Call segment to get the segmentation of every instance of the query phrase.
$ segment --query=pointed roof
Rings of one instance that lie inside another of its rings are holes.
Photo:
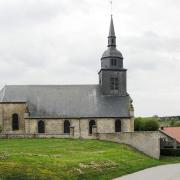
[[[114,26],[112,14],[111,17],[110,26],[109,33],[109,37],[116,37],[115,34]]]
[[[117,51],[116,44],[116,37],[115,33],[113,20],[113,16],[111,14],[110,26],[109,30],[108,43],[108,49],[105,51],[104,52],[101,59],[111,57],[115,57],[123,59],[122,53],[118,50]]]

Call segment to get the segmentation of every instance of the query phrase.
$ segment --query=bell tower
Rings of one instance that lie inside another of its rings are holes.
[[[111,14],[110,26],[108,40],[108,44],[107,49],[103,54],[101,60],[101,68],[98,74],[99,74],[99,84],[103,95],[126,96],[127,95],[126,88],[126,69],[123,68],[123,57],[120,51],[117,50],[116,45],[116,37],[114,28],[113,19],[112,15]]]

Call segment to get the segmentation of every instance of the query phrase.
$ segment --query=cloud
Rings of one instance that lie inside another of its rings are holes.
[[[98,83],[98,75],[97,73],[100,68],[100,58],[107,45],[107,37],[109,25],[109,19],[110,9],[108,1],[94,0],[50,0],[0,0],[0,22],[1,26],[0,33],[0,88],[5,84],[90,84]],[[179,0],[154,0],[150,1],[138,0],[114,0],[113,4],[114,19],[118,48],[123,53],[124,59],[124,65],[128,70],[128,91],[131,95],[134,101],[135,111],[136,115],[152,115],[157,114],[161,115],[178,114],[180,111],[178,103],[180,100],[180,84],[179,80],[180,74],[180,33],[180,28],[179,24],[180,18],[179,8],[180,4]]]

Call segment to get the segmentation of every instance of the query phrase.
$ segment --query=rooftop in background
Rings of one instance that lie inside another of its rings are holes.
[[[180,142],[180,127],[163,127],[162,131],[166,134],[172,137],[178,141]]]

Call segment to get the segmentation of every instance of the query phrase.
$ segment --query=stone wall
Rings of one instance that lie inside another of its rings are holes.
[[[26,133],[33,134],[37,134],[38,132],[38,121],[43,120],[45,123],[45,133],[52,134],[63,134],[64,132],[64,121],[67,119],[25,119],[26,125]],[[68,119],[70,123],[70,126],[73,127],[74,134],[74,138],[78,138],[81,137],[86,138],[90,138],[93,136],[89,136],[89,120],[87,119]]]
[[[70,122],[70,126],[74,128],[74,138],[82,138],[91,139],[94,137],[91,135],[89,135],[89,122],[90,120],[94,120],[96,121],[97,131],[99,133],[114,133],[115,131],[115,120],[117,119],[111,118],[99,118],[95,119],[68,119]],[[25,121],[26,133],[29,134],[36,134],[38,133],[38,129],[37,125],[39,120],[43,120],[45,123],[45,133],[56,134],[62,134],[64,131],[64,121],[67,119],[27,119],[26,117]],[[133,127],[132,125],[133,120],[127,119],[121,119],[122,123],[122,131],[125,132],[129,132],[133,131]]]
[[[66,134],[46,134],[48,133],[42,134],[16,134],[10,133],[12,134],[0,134],[0,138],[3,139],[3,138],[5,139],[10,138],[8,139],[13,138],[72,138],[70,135]]]
[[[67,120],[62,118],[56,119],[45,118],[39,119],[34,119],[30,118],[28,113],[27,112],[27,107],[26,103],[0,103],[0,126],[1,124],[3,130],[2,134],[38,134],[38,121],[43,120],[45,123],[45,133],[48,134],[63,134],[64,132],[64,121]],[[133,118],[131,119],[125,118],[77,118],[75,119],[68,119],[70,122],[70,126],[74,128],[73,129],[74,138],[79,138],[94,139],[93,135],[89,135],[89,121],[91,120],[95,120],[96,122],[96,131],[99,133],[114,133],[115,131],[115,121],[116,119],[120,119],[121,121],[121,128],[122,132],[133,132],[134,128],[134,122]],[[19,130],[13,131],[12,130],[12,116],[14,113],[18,114],[19,118]]]
[[[3,133],[24,133],[25,131],[25,126],[24,115],[26,108],[26,104],[24,103],[2,103],[4,104],[0,104],[0,122],[2,125]],[[15,131],[12,131],[12,115],[15,113],[17,113],[19,117],[19,130]]]
[[[113,133],[115,130],[115,122],[114,124],[115,120],[113,119],[107,118],[103,118],[101,119],[97,119],[97,132],[100,133],[105,133],[105,132],[109,133]]]
[[[97,132],[100,133],[114,133],[115,131],[115,120],[118,119],[118,118],[100,118],[98,119],[97,120]],[[134,121],[133,117],[132,119],[119,118],[121,120],[121,128],[122,132],[133,132],[134,130]]]
[[[133,132],[115,133],[97,133],[96,135],[97,139],[101,140],[105,140],[114,142],[128,144],[147,155],[154,158],[159,159],[160,155],[160,133],[157,131],[153,132]]]
[[[122,132],[134,132],[134,118],[130,118],[132,119],[124,119],[120,120],[122,121]]]

